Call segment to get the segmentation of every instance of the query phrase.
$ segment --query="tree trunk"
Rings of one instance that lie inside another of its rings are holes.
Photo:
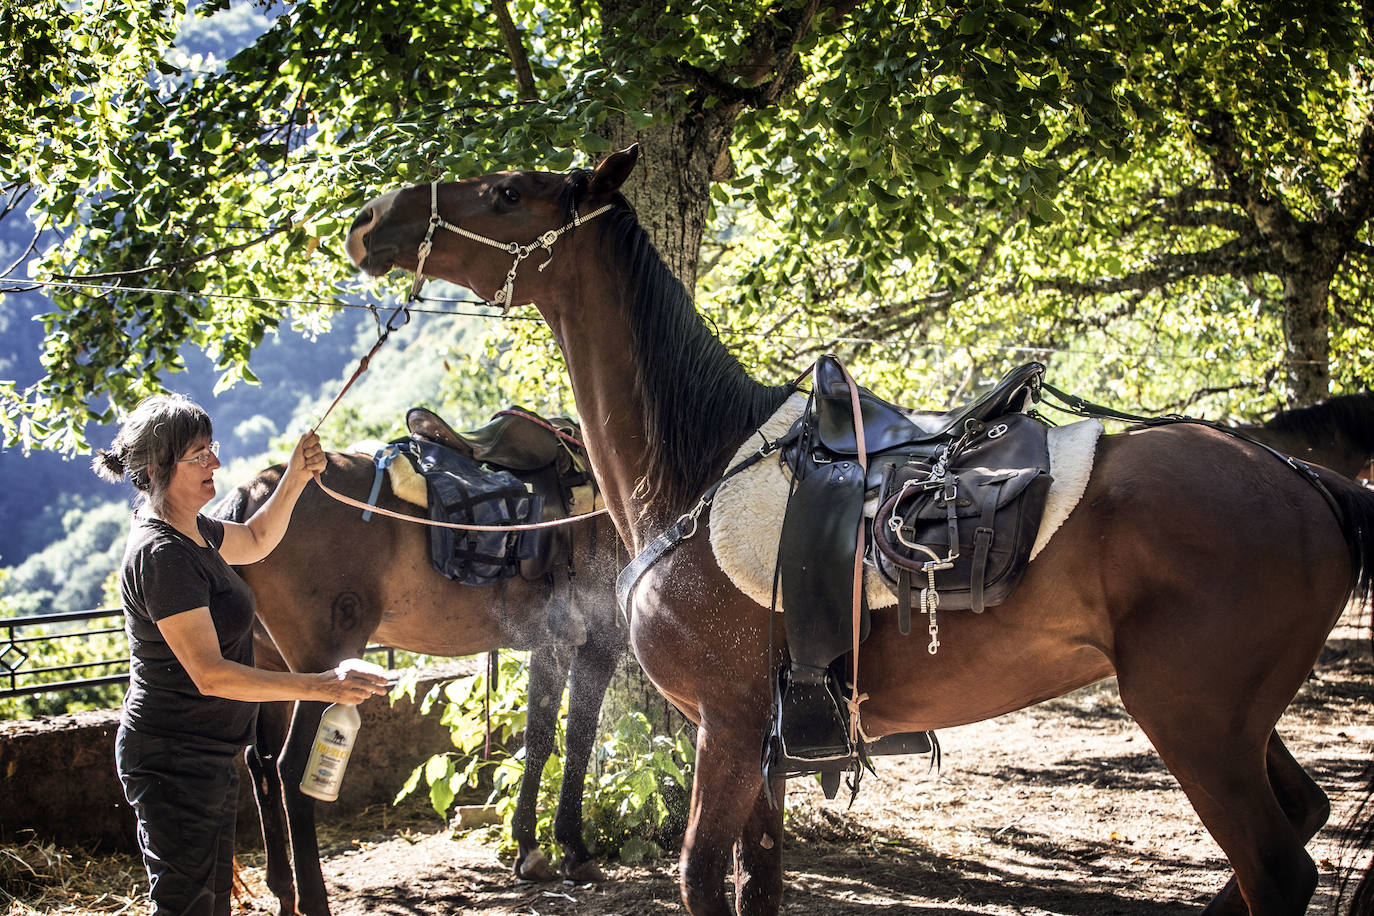
[[[640,161],[622,190],[662,258],[693,296],[699,255],[710,208],[710,191],[717,167],[730,141],[739,107],[722,104],[707,112],[696,111],[682,95],[663,93],[654,102],[655,121],[644,129],[635,129],[626,118],[611,118],[604,134],[618,150],[639,143]],[[607,730],[627,709],[643,712],[657,734],[671,734],[684,721],[658,693],[633,658],[628,658],[621,672],[609,686],[604,707],[602,730]]]
[[[625,116],[613,116],[606,121],[605,135],[617,149],[640,143],[640,161],[623,190],[664,261],[693,295],[700,250],[710,206],[710,188],[730,141],[742,105],[720,101],[708,109],[700,108],[706,93],[670,87],[657,91],[650,104],[655,120],[646,128],[636,129]],[[602,51],[609,68],[616,67],[619,32],[636,12],[640,14],[636,44],[658,40],[660,30],[655,16],[644,16],[657,0],[602,0]]]
[[[1330,395],[1329,286],[1329,275],[1318,276],[1309,270],[1285,275],[1282,300],[1284,333],[1287,364],[1287,384],[1286,401],[1289,406],[1307,406]]]

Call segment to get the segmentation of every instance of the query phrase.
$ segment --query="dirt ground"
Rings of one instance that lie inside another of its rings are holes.
[[[920,758],[883,758],[850,809],[845,796],[826,802],[814,780],[795,780],[789,785],[784,912],[798,914],[914,913],[929,916],[1080,914],[1084,916],[1165,916],[1196,912],[1228,879],[1226,863],[1149,743],[1121,708],[1112,681],[1034,708],[939,734],[945,755],[938,773]],[[453,834],[418,810],[381,812],[344,833],[330,832],[325,870],[335,916],[461,914],[679,914],[675,858],[640,866],[609,866],[605,883],[590,885],[516,883],[482,830]],[[1309,847],[1322,872],[1319,893],[1309,913],[1329,912],[1340,860],[1340,825],[1355,806],[1361,772],[1374,753],[1374,669],[1366,641],[1348,637],[1330,644],[1346,654],[1319,667],[1279,726],[1290,748],[1332,797],[1333,819]],[[256,868],[245,874],[260,895],[244,912],[275,913]]]

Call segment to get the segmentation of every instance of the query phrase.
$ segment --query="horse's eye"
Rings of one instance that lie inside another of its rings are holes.
[[[520,199],[520,193],[514,187],[506,187],[501,189],[501,195],[504,202],[513,205],[519,203]]]

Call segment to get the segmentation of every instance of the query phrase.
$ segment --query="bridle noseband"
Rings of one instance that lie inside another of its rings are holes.
[[[432,248],[435,227],[444,228],[466,238],[498,249],[512,255],[514,259],[503,286],[493,298],[492,303],[505,310],[511,306],[513,287],[520,264],[537,248],[543,248],[549,256],[539,267],[540,272],[551,262],[553,255],[552,246],[564,233],[612,209],[612,204],[606,204],[585,217],[579,216],[574,204],[572,221],[560,228],[547,230],[531,243],[524,245],[514,242],[501,242],[470,231],[446,221],[437,213],[437,181],[431,183],[431,213],[426,234],[418,249],[418,262],[413,283],[407,301],[412,301],[417,298],[424,279],[423,268]]]

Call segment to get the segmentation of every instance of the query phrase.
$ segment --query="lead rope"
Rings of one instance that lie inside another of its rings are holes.
[[[868,698],[868,694],[859,694],[859,649],[864,582],[863,559],[865,548],[865,520],[861,515],[853,564],[852,587],[852,677],[851,694],[848,701],[849,713],[849,735],[851,747],[857,749],[859,745],[860,727],[860,704]],[[857,385],[843,365],[837,361],[848,387],[851,405],[861,479],[866,480],[867,476],[868,460],[862,414]]]

